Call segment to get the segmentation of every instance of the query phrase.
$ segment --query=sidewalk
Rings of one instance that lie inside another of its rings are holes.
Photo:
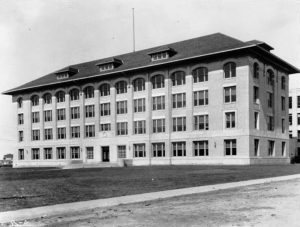
[[[47,217],[57,215],[61,215],[65,213],[69,213],[81,211],[90,209],[113,206],[124,204],[143,202],[152,200],[169,198],[186,195],[202,193],[233,188],[267,183],[271,182],[282,181],[300,178],[300,174],[291,175],[278,177],[252,180],[220,184],[187,188],[171,190],[140,194],[102,199],[86,201],[62,204],[40,207],[3,212],[0,213],[0,223],[4,223],[13,221],[26,220],[41,217]]]

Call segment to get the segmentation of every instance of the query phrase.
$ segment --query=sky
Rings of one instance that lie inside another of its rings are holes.
[[[124,53],[131,52],[133,48],[132,39],[132,8],[135,8],[136,51],[142,49],[219,32],[244,41],[256,39],[267,43],[275,48],[273,53],[300,69],[300,0],[159,0],[69,0],[0,0],[0,93],[57,70],[65,66]],[[12,153],[17,143],[16,112],[9,96],[0,94],[0,159],[7,153]],[[295,75],[291,86],[300,86],[300,75]]]

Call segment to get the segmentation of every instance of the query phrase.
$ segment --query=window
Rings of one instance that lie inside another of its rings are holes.
[[[275,148],[274,150],[275,146],[275,142],[270,140],[268,140],[268,156],[274,156],[275,151],[274,153]]]
[[[286,142],[282,142],[281,150],[281,154],[282,156],[286,156]]]
[[[44,129],[44,139],[47,140],[52,140],[53,138],[53,133],[51,128],[47,128],[49,129]]]
[[[80,117],[80,107],[71,107],[71,119],[79,119]]]
[[[285,97],[281,97],[281,107],[282,111],[285,111],[286,110],[285,106],[286,108],[286,104]]]
[[[197,68],[192,71],[193,79],[194,83],[196,83],[208,81],[208,69],[205,67],[200,67],[198,68]]]
[[[18,134],[19,140],[18,138],[19,142],[22,142],[24,138],[24,136],[23,131],[19,131]]]
[[[165,157],[165,143],[152,143],[152,157]]]
[[[140,98],[142,99],[135,99],[134,102],[134,112],[145,112],[145,98]]]
[[[87,159],[94,159],[94,147],[86,147]]]
[[[32,148],[32,158],[33,160],[37,160],[40,159],[40,153],[39,148]]]
[[[234,86],[230,86],[232,87],[225,87],[224,90],[224,102],[227,103],[236,102],[236,87]]]
[[[300,113],[297,113],[297,124],[300,125]]]
[[[184,93],[180,93],[178,94],[173,94],[172,96],[173,104],[173,108],[181,108],[186,107],[186,94]]]
[[[120,122],[118,123],[117,124],[117,135],[127,135],[128,133],[128,123],[126,122]]]
[[[281,78],[281,89],[284,90],[286,89],[286,79],[283,75]]]
[[[64,147],[58,147],[57,150],[57,159],[65,159],[66,157],[66,148]]]
[[[85,106],[85,117],[87,118],[91,118],[95,116],[95,114],[94,105],[89,105]]]
[[[254,156],[259,156],[259,139],[254,139]]]
[[[206,113],[206,115],[202,115],[194,116],[194,130],[209,130],[209,117]]]
[[[114,64],[112,63],[106,63],[108,64],[99,65],[100,72],[106,71],[109,70],[114,69]]]
[[[126,114],[127,112],[127,101],[118,101],[117,104],[117,114]]]
[[[146,157],[146,155],[145,144],[135,144],[133,145],[134,151],[134,157]]]
[[[232,62],[229,62],[225,64],[223,68],[224,72],[224,77],[227,78],[231,78],[236,77],[236,64]]]
[[[44,159],[52,159],[52,148],[44,148]]]
[[[100,106],[101,112],[100,110],[101,116],[106,116],[110,115],[110,103],[104,103],[100,105]]]
[[[117,92],[117,94],[127,93],[127,82],[125,81],[120,81],[115,84],[115,85]]]
[[[23,104],[23,99],[22,98],[18,98],[17,102],[17,106],[18,108],[22,108]]]
[[[71,129],[71,138],[80,138],[80,126],[72,126]]]
[[[44,112],[44,120],[45,122],[49,122],[52,121],[52,110],[47,110],[45,111]]]
[[[95,125],[86,125],[85,128],[85,136],[86,138],[95,137]]]
[[[169,58],[169,56],[168,52],[158,52],[160,53],[155,53],[151,54],[151,60],[153,61],[162,60],[160,59],[165,59]]]
[[[69,73],[67,72],[65,73],[61,73],[57,74],[57,80],[59,80],[69,78]]]
[[[119,145],[121,146],[117,146],[118,154],[118,158],[126,158],[126,146],[124,145]]]
[[[153,133],[158,133],[165,132],[165,119],[157,119],[153,120]]]
[[[177,71],[173,73],[172,72],[171,78],[172,82],[172,86],[177,86],[186,84],[185,83],[185,72],[181,71]]]
[[[32,140],[35,141],[40,140],[40,130],[32,130]]]
[[[38,123],[39,121],[39,112],[32,112],[32,123]]]
[[[141,91],[145,90],[145,80],[142,78],[138,78],[133,81],[134,92]]]
[[[268,107],[271,108],[273,107],[273,93],[267,92],[267,99]]]
[[[254,127],[255,129],[259,129],[259,113],[258,112],[254,112]]]
[[[32,106],[38,106],[39,104],[39,97],[36,95],[35,95],[31,97],[31,102]]]
[[[77,89],[72,89],[70,92],[70,97],[71,101],[74,101],[79,100],[79,90]]]
[[[297,133],[297,141],[300,142],[300,130],[298,130]]]
[[[152,77],[151,80],[152,85],[152,89],[157,89],[165,87],[164,80],[164,76],[162,75],[156,75]]]
[[[297,96],[297,108],[300,108],[300,96]]]
[[[18,114],[18,124],[20,125],[24,124],[24,115],[22,114]]]
[[[225,154],[226,156],[235,155],[237,154],[236,143],[236,139],[230,139],[228,140],[224,140],[225,146]]]
[[[293,117],[292,114],[289,114],[289,125],[292,125],[293,118],[292,120]]]
[[[85,88],[84,91],[85,99],[94,98],[94,88],[91,86],[89,86]]]
[[[259,103],[259,88],[255,86],[253,88],[253,99],[254,103],[260,104]]]
[[[176,132],[182,131],[186,131],[186,117],[176,117],[174,118],[173,119],[173,131]]]
[[[78,147],[73,147],[69,148],[71,149],[71,159],[80,159],[80,148]]]
[[[274,84],[274,74],[272,70],[268,70],[267,73],[267,84],[273,86]]]
[[[110,123],[106,123],[104,124],[100,124],[100,130],[103,131],[110,131],[111,129],[111,124]]]
[[[60,128],[57,128],[57,139],[66,139],[66,128],[64,127]]]
[[[268,116],[267,119],[267,127],[269,131],[274,131],[274,117],[272,116]]]
[[[292,109],[292,97],[289,97],[289,109]]]
[[[235,112],[226,112],[225,115],[225,128],[235,128],[236,126]]]
[[[195,91],[194,94],[194,106],[199,106],[208,105],[208,90],[203,90],[201,91]]]
[[[282,123],[281,121],[282,125],[282,133],[285,133],[285,120],[286,119],[282,118]]]
[[[258,63],[254,63],[253,66],[253,76],[255,79],[259,79],[259,67]]]
[[[186,142],[173,142],[172,145],[172,155],[175,157],[179,157],[186,156]]]
[[[24,160],[24,149],[18,149],[18,159],[20,160]]]
[[[66,118],[65,111],[65,109],[57,109],[57,119],[58,121],[63,120],[67,119]]]
[[[142,121],[134,121],[134,134],[145,134],[146,132],[146,121],[144,120],[140,120]]]
[[[52,102],[52,95],[50,93],[46,93],[46,95],[45,93],[43,97],[44,103],[45,104],[51,104]]]
[[[109,96],[110,94],[110,86],[107,82],[106,84],[102,84],[99,89],[100,89],[100,96]]]
[[[156,96],[158,97],[153,97],[152,100],[153,110],[161,110],[165,109],[165,96]]]
[[[291,130],[289,132],[289,138],[292,138],[293,136],[293,134]]]
[[[65,102],[65,92],[61,91],[60,91],[56,93],[57,102],[59,102],[57,103]]]
[[[207,156],[209,155],[209,151],[208,142],[207,140],[203,141],[195,141],[193,142],[194,148],[194,156]]]

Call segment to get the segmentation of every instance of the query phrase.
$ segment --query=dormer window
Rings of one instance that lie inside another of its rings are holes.
[[[68,67],[66,68],[61,70],[55,73],[57,77],[57,81],[58,80],[66,79],[75,74],[78,73],[78,70],[74,68],[70,67]]]
[[[110,58],[110,59],[105,60],[96,64],[99,68],[100,72],[106,71],[114,69],[119,66],[122,65],[122,61],[118,59],[114,58]]]
[[[154,61],[165,59],[169,58],[169,54],[166,52],[162,52],[160,53],[156,53],[151,55],[151,60]]]
[[[111,63],[102,65],[99,66],[100,72],[109,70],[114,69],[114,65]]]
[[[176,54],[176,51],[174,49],[170,48],[159,48],[161,49],[157,49],[147,54],[151,56],[151,61],[157,61],[170,58],[171,57]]]
[[[60,73],[62,74],[58,74],[57,77],[58,80],[69,78],[69,74],[67,73]]]

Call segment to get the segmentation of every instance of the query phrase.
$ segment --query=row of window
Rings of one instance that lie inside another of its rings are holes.
[[[291,114],[289,114],[289,125],[293,125],[293,115]],[[300,125],[300,113],[297,113],[297,124]]]
[[[289,109],[292,109],[293,107],[293,97],[290,96],[289,99]],[[300,108],[300,96],[297,96],[297,108]]]

